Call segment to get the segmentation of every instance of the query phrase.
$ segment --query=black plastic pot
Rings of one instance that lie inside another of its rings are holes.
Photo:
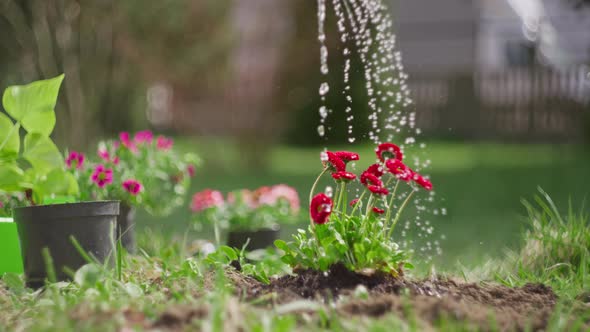
[[[74,237],[87,254],[95,258],[102,263],[113,264],[116,256],[115,235],[116,220],[119,213],[119,201],[102,201],[25,207],[14,210],[14,221],[16,222],[20,241],[27,287],[38,288],[43,286],[47,275],[47,269],[42,251],[47,248],[51,257],[56,275],[58,281],[68,280],[70,276],[64,271],[65,266],[74,271],[88,263],[75,247],[70,238]]]
[[[279,226],[274,227],[250,231],[231,231],[228,233],[227,244],[228,246],[240,249],[245,245],[248,239],[251,239],[246,248],[248,251],[260,249],[265,249],[273,245],[274,241],[279,238],[280,230]]]
[[[116,233],[117,239],[121,239],[122,246],[130,253],[136,253],[135,226],[135,209],[127,204],[123,203],[120,206],[120,212],[117,218],[117,228]]]

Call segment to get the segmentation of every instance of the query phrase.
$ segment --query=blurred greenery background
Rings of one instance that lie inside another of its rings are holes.
[[[57,109],[58,123],[55,138],[61,146],[93,152],[96,141],[119,133],[147,128],[175,136],[177,149],[199,153],[204,161],[191,192],[207,188],[229,190],[282,183],[297,187],[305,207],[308,190],[320,169],[319,152],[325,147],[358,151],[363,156],[357,170],[373,161],[372,146],[367,142],[368,112],[364,75],[358,54],[353,51],[350,76],[356,145],[347,145],[344,114],[342,49],[353,45],[341,44],[333,11],[329,9],[326,24],[330,74],[323,78],[319,70],[319,45],[317,39],[317,5],[314,1],[232,0],[166,0],[157,2],[100,0],[0,0],[0,86],[4,87],[67,73]],[[415,239],[418,248],[428,241],[440,241],[444,253],[434,259],[448,269],[458,261],[473,265],[487,257],[496,257],[505,247],[512,247],[523,228],[521,198],[530,198],[540,185],[565,209],[570,201],[579,209],[589,192],[590,168],[590,45],[576,49],[568,48],[567,37],[559,46],[561,57],[551,57],[541,31],[534,39],[523,32],[524,19],[508,1],[477,1],[473,3],[399,0],[389,2],[399,47],[404,57],[414,104],[400,111],[416,113],[417,126],[423,129],[417,141],[427,143],[427,148],[408,147],[408,151],[417,150],[433,162],[428,171],[436,187],[436,200],[427,213],[436,233],[427,240]],[[590,14],[582,2],[563,1],[562,6],[547,5],[544,23],[571,21],[571,16],[586,22],[564,32],[555,28],[557,39],[586,29]],[[167,218],[154,218],[140,211],[138,228],[148,227],[167,234],[183,234],[191,218],[188,207]],[[331,84],[326,105],[335,112],[329,116],[327,139],[317,135],[319,97],[318,88],[322,78]],[[402,142],[406,136],[399,134],[396,139]],[[292,227],[282,232],[286,238]]]

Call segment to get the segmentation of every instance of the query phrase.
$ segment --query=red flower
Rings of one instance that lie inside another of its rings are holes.
[[[136,180],[132,179],[127,179],[129,180],[125,180],[122,184],[123,188],[128,192],[133,195],[137,195],[142,190],[142,186],[140,182]]]
[[[396,159],[388,159],[385,164],[389,171],[391,173],[401,180],[407,182],[413,179],[415,173],[401,161]]]
[[[108,184],[111,184],[113,180],[113,173],[112,169],[105,168],[103,165],[100,164],[95,167],[94,173],[91,176],[91,180],[95,183],[101,188]]]
[[[168,150],[172,148],[173,146],[173,140],[169,138],[167,138],[163,136],[158,136],[156,145],[158,149],[163,150]]]
[[[343,171],[340,171],[332,173],[332,177],[336,180],[339,181],[343,181],[348,182],[353,180],[356,179],[356,175],[352,173]]]
[[[344,172],[346,168],[346,165],[344,161],[338,157],[335,153],[328,151],[325,152],[325,156],[326,157],[322,156],[322,161],[323,161],[324,165],[324,167],[329,167],[330,171],[335,171],[337,172],[342,171]],[[326,160],[323,160],[325,157]]]
[[[370,185],[367,187],[373,194],[378,195],[382,195],[384,196],[389,194],[389,192],[385,187],[373,185]]]
[[[383,143],[379,145],[375,151],[377,156],[382,162],[390,158],[396,159],[402,161],[403,157],[403,155],[399,147],[396,145],[392,143]]]
[[[207,209],[214,207],[221,207],[224,203],[224,199],[222,194],[218,191],[209,189],[206,189],[202,191],[194,194],[192,199],[191,208],[192,212],[200,212]]]
[[[357,153],[345,151],[337,151],[339,152],[334,152],[335,156],[337,157],[346,163],[350,161],[355,161],[359,160],[359,156]]]
[[[373,207],[372,210],[375,213],[380,215],[384,213],[386,211],[377,207]]]
[[[426,190],[429,191],[433,189],[433,185],[432,182],[425,178],[421,175],[417,173],[415,173],[413,178],[414,182],[421,186],[422,187]]]
[[[145,131],[140,131],[135,134],[134,141],[137,144],[142,144],[144,143],[151,144],[153,140],[153,133],[149,130],[143,130]]]
[[[82,169],[84,163],[85,157],[83,153],[79,153],[75,151],[72,151],[66,159],[65,162],[68,168],[70,168],[74,167],[77,169]]]
[[[368,186],[368,185],[379,186],[379,187],[383,186],[383,182],[374,174],[366,171],[361,174],[360,181],[363,185]]]
[[[333,202],[328,196],[323,193],[320,193],[314,196],[310,204],[310,214],[312,219],[314,223],[319,224],[325,224],[328,220],[332,212]]]
[[[128,149],[133,152],[137,152],[137,148],[135,144],[130,138],[130,134],[127,132],[124,132],[120,133],[119,137],[122,145]]]
[[[351,202],[350,200],[349,206],[353,207],[358,203],[359,199],[357,198],[353,199]]]
[[[194,165],[188,165],[187,168],[187,172],[190,177],[194,177],[196,172],[196,169]]]
[[[380,164],[376,163],[368,167],[366,171],[364,171],[373,174],[378,177],[379,177],[383,176],[384,172],[383,173],[383,168]]]

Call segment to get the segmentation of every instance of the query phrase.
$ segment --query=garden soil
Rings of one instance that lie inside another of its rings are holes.
[[[393,312],[408,322],[415,322],[426,330],[440,319],[449,319],[471,325],[476,329],[481,330],[542,330],[546,327],[557,300],[556,294],[548,287],[541,284],[528,284],[522,287],[511,288],[495,284],[457,282],[447,278],[431,279],[418,281],[381,274],[360,274],[351,272],[342,266],[336,265],[327,272],[308,270],[298,271],[297,275],[290,275],[275,279],[268,285],[260,283],[255,280],[236,273],[230,276],[240,291],[252,300],[275,293],[272,304],[282,304],[303,299],[314,300],[324,303],[330,299],[337,300],[336,311],[347,316],[353,315],[379,317]]]

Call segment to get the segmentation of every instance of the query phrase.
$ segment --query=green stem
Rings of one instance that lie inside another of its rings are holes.
[[[309,198],[309,203],[310,205],[313,198],[313,194],[317,185],[318,184],[321,177],[328,171],[328,167],[326,167],[319,175],[314,182],[310,191]],[[310,223],[312,226],[313,228],[314,224],[312,217],[311,219],[311,214],[310,216]]]
[[[374,200],[374,195],[371,195],[371,196],[368,201],[367,207],[365,213],[365,217],[368,221],[369,215],[371,212],[372,207]]]
[[[369,190],[365,189],[359,198],[356,204],[355,204],[351,213],[351,216],[354,215],[354,211],[355,213],[358,207],[359,207],[362,200],[362,199],[367,192]]]
[[[391,212],[393,208],[393,205],[397,189],[400,182],[399,178],[396,183],[392,192],[389,204],[387,207],[388,210],[387,211],[385,221],[385,225],[389,225],[389,223],[391,216]]]
[[[216,247],[219,248],[220,246],[220,233],[218,223],[216,219],[214,222],[214,232],[216,244]]]
[[[409,202],[411,198],[416,191],[412,187],[412,190],[408,196],[404,201],[399,210],[398,210],[395,218],[390,229],[389,230],[388,237],[386,238],[391,238],[394,229],[397,223],[398,222],[402,212],[405,208],[406,206]]]
[[[20,122],[16,122],[11,128],[8,134],[4,140],[0,145],[0,151],[2,151],[5,146],[8,142],[12,135],[13,135],[16,129],[17,133],[19,128],[20,130]]]

